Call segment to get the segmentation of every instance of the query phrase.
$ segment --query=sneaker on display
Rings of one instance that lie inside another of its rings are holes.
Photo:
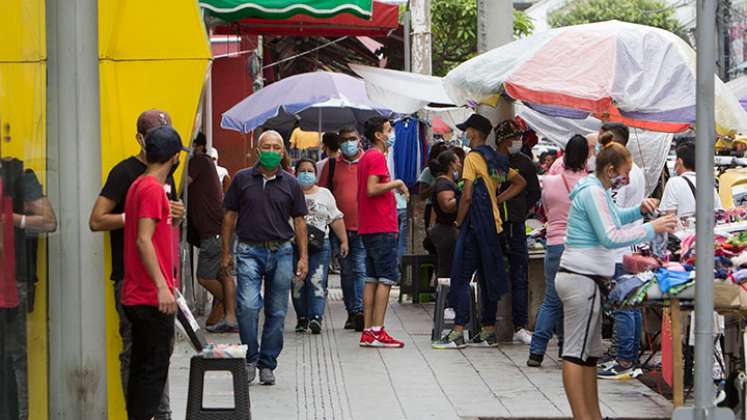
[[[532,332],[529,331],[523,328],[516,331],[513,335],[513,341],[517,343],[521,343],[526,345],[530,345],[531,344],[532,336]]]
[[[452,330],[447,334],[440,340],[432,343],[432,348],[437,350],[448,349],[462,349],[467,347],[464,337],[464,331],[459,332],[454,330]]]
[[[611,363],[610,363],[604,368],[598,370],[597,376],[599,379],[614,380],[625,380],[634,379],[642,375],[642,370],[634,365],[625,367],[616,361]]]

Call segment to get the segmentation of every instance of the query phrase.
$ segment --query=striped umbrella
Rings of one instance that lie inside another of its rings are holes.
[[[559,28],[527,37],[487,52],[462,64],[448,74],[444,80],[445,89],[457,104],[495,103],[499,95],[506,95],[548,115],[573,118],[584,118],[591,115],[603,120],[623,122],[630,126],[658,132],[681,132],[694,125],[696,97],[695,51],[679,37],[662,29],[616,21],[596,23]],[[731,92],[716,77],[716,121],[720,131],[733,130],[747,133],[747,115]]]
[[[319,18],[327,18],[343,13],[349,13],[365,19],[371,19],[373,0],[200,0],[199,4],[209,14],[225,21],[232,22],[244,18],[285,19],[298,14],[302,14]]]

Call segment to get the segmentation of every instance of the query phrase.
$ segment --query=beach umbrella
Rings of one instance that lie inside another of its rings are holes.
[[[221,127],[227,129],[248,133],[269,121],[278,118],[286,122],[288,113],[296,117],[302,130],[315,131],[334,131],[346,125],[360,125],[373,116],[381,115],[388,116],[390,112],[379,107],[369,100],[362,80],[340,73],[319,71],[291,76],[271,84],[247,97],[222,114]]]
[[[199,4],[207,13],[224,21],[232,22],[244,18],[286,19],[295,15],[302,14],[318,18],[326,18],[335,16],[342,13],[349,13],[365,19],[371,19],[373,0],[200,0]]]
[[[459,65],[444,78],[444,88],[457,105],[495,104],[500,94],[523,102],[533,109],[548,115],[573,118],[584,118],[590,115],[605,120],[622,122],[632,127],[661,132],[683,132],[695,123],[696,96],[695,52],[682,38],[662,29],[618,21],[603,22],[558,28],[521,39],[487,52]],[[732,93],[714,76],[716,83],[715,111],[717,126],[722,130],[747,131],[747,116]]]

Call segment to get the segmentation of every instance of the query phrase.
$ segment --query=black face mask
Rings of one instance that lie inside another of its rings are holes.
[[[171,166],[169,173],[169,177],[173,176],[174,173],[177,169],[180,163],[180,162],[178,159],[177,162]]]

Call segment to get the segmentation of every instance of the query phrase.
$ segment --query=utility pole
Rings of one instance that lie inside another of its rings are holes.
[[[411,42],[412,46],[411,57],[411,62],[412,72],[421,74],[432,75],[432,45],[431,22],[431,0],[410,0],[409,7],[411,28],[412,32]]]
[[[478,53],[482,54],[513,41],[513,0],[477,0],[478,12],[477,31],[478,41]],[[506,294],[499,302],[497,311],[496,332],[500,341],[511,341],[513,334],[512,306],[510,294]],[[510,102],[500,99],[495,107],[479,105],[477,112],[488,118],[494,126],[501,121],[513,117],[513,106]],[[488,139],[488,144],[496,147],[494,133],[491,133]]]

